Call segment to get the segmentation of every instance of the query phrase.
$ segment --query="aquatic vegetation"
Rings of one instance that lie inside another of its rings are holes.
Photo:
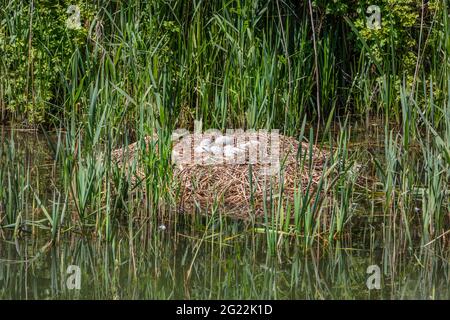
[[[44,297],[135,298],[449,298],[450,158],[450,33],[447,1],[427,1],[423,9],[418,1],[380,1],[382,28],[374,31],[366,26],[366,1],[220,1],[208,2],[162,1],[94,2],[73,1],[80,7],[80,28],[66,29],[67,1],[46,2],[32,10],[28,1],[0,0],[0,108],[2,124],[0,138],[0,297],[40,298]],[[250,157],[265,142],[255,138],[242,141],[226,136],[227,129],[278,131],[283,138],[278,170],[265,187],[257,177],[262,164],[246,163],[231,167],[225,162]],[[65,270],[69,264],[79,265],[85,279],[78,294],[64,286]],[[380,265],[383,277],[381,291],[368,290],[365,284],[367,266]],[[206,132],[217,132],[191,143],[189,133],[200,120]],[[190,154],[211,164],[181,163],[183,142],[189,145]],[[240,214],[248,219],[232,219]]]
[[[171,154],[174,183],[179,185],[177,199],[176,210],[183,213],[208,212],[212,203],[219,202],[223,215],[248,218],[264,215],[266,203],[272,192],[276,203],[292,201],[296,192],[305,193],[307,189],[314,196],[328,154],[307,142],[300,143],[294,139],[275,133],[251,131],[247,133],[241,132],[225,135],[220,133],[190,134],[185,135],[178,141],[174,141]],[[138,142],[113,151],[113,160],[118,166],[135,173],[133,181],[135,185],[146,179],[144,167],[147,163],[139,162],[140,153],[136,151]],[[152,136],[145,139],[147,153],[151,153],[150,143],[154,145],[156,151],[158,144],[158,137]],[[132,166],[137,166],[134,172]]]

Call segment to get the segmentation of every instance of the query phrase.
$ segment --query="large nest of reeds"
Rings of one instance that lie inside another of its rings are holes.
[[[273,133],[261,132],[239,132],[223,136],[219,133],[201,134],[188,134],[172,144],[172,161],[174,178],[179,185],[178,210],[184,212],[211,212],[216,209],[220,214],[243,218],[247,218],[254,214],[260,217],[280,204],[284,206],[289,202],[293,202],[295,196],[301,196],[308,191],[310,195],[314,195],[323,170],[323,166],[327,153],[305,142],[301,143],[293,138]],[[144,170],[132,156],[137,149],[137,145],[133,144],[113,152],[113,157],[121,166],[135,167],[135,179],[145,179]],[[148,148],[152,144],[157,147],[157,137],[150,137],[145,140],[149,152],[155,152],[155,148]]]

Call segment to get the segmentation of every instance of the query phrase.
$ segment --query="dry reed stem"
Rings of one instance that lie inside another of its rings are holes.
[[[310,147],[308,143],[302,142],[300,151],[300,143],[294,138],[279,135],[280,157],[280,168],[276,174],[270,175],[264,174],[264,171],[270,164],[257,161],[252,164],[246,163],[227,163],[225,158],[216,157],[213,165],[207,159],[202,163],[195,163],[195,161],[180,161],[176,159],[173,168],[174,179],[180,185],[180,195],[177,205],[182,212],[191,212],[197,210],[209,212],[216,203],[223,214],[241,218],[247,218],[253,213],[257,216],[264,215],[264,205],[269,208],[273,205],[277,206],[280,199],[285,203],[293,200],[296,192],[305,193],[308,186],[314,192],[322,174],[324,162],[328,154],[315,147],[312,148],[311,163],[309,153]],[[119,166],[125,166],[124,170],[129,170],[134,161],[137,161],[133,184],[138,180],[145,179],[144,171],[140,164],[139,153],[139,145],[135,143],[126,147],[113,151],[112,157]],[[194,157],[194,135],[187,135],[180,141],[173,143],[172,153],[181,156],[186,149],[191,147],[191,156]],[[155,143],[155,149],[157,153],[157,136],[144,138],[148,151],[150,141]],[[270,139],[269,135],[258,134],[258,139],[264,144]],[[245,139],[254,139],[255,135],[248,135]],[[250,155],[246,153],[246,161]],[[297,157],[299,150],[301,157]],[[202,138],[209,137],[205,134]],[[274,203],[270,203],[271,198]]]

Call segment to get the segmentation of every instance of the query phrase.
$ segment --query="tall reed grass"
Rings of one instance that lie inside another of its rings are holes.
[[[109,1],[95,2],[95,15],[84,27],[86,40],[79,45],[70,31],[61,36],[61,43],[70,45],[71,53],[66,60],[58,62],[57,77],[51,80],[53,97],[49,99],[39,95],[45,91],[33,77],[56,53],[47,51],[43,59],[34,58],[35,51],[45,45],[45,39],[34,39],[35,22],[28,4],[11,0],[2,0],[0,12],[2,49],[17,38],[24,43],[7,54],[26,56],[27,106],[9,107],[17,75],[5,59],[0,65],[0,101],[3,116],[16,126],[28,121],[29,108],[44,103],[45,124],[39,130],[56,139],[47,139],[54,160],[53,191],[49,198],[33,186],[33,175],[26,163],[16,160],[18,156],[13,139],[1,143],[0,180],[0,219],[2,227],[18,229],[22,224],[50,231],[53,242],[68,231],[86,233],[112,243],[125,225],[129,238],[147,236],[150,230],[143,231],[145,224],[155,229],[161,221],[193,220],[207,229],[218,218],[180,217],[174,208],[178,196],[170,165],[170,135],[175,128],[192,129],[194,120],[202,120],[205,128],[253,128],[278,129],[330,151],[317,193],[296,194],[294,203],[274,205],[270,198],[279,197],[284,190],[274,190],[265,206],[266,218],[256,230],[265,234],[269,251],[275,253],[284,243],[283,239],[301,239],[306,248],[317,242],[328,244],[349,234],[354,217],[358,215],[357,199],[364,197],[373,201],[372,206],[382,203],[384,223],[392,227],[386,237],[397,237],[396,228],[400,223],[404,247],[414,247],[413,238],[419,234],[423,245],[430,245],[446,238],[449,215],[450,112],[448,71],[449,37],[447,1],[433,19],[429,32],[434,38],[420,43],[417,65],[412,83],[398,68],[400,62],[394,53],[377,58],[349,17],[336,24],[336,28],[313,29],[312,24],[320,22],[317,10],[312,17],[308,6],[289,2],[270,1],[266,3],[234,1],[200,2],[166,1],[120,3]],[[351,148],[353,122],[365,118],[369,123],[374,115],[384,118],[384,148],[376,153]],[[139,141],[131,172],[111,162],[111,151],[135,141]],[[360,167],[366,156],[371,160],[367,167],[375,174],[365,186],[357,179],[364,174]],[[158,151],[146,149],[145,137],[155,132],[159,138]],[[145,178],[132,188],[132,173],[145,163]],[[350,35],[361,49],[359,54],[349,54]],[[299,160],[308,169],[308,154],[307,150]],[[31,208],[38,213],[31,218],[23,216]]]

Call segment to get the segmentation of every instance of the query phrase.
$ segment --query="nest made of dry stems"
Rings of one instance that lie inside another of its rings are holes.
[[[142,164],[143,162],[140,143],[139,141],[130,144],[124,147],[116,149],[111,152],[111,159],[119,168],[125,172],[127,176],[131,179],[131,185],[134,186],[145,178],[145,170]],[[157,153],[158,151],[158,137],[155,135],[144,137],[145,151]]]
[[[248,218],[253,213],[257,216],[264,216],[265,209],[276,208],[280,200],[285,204],[289,201],[293,201],[295,194],[304,194],[309,187],[310,194],[314,194],[323,171],[323,166],[327,153],[304,142],[300,144],[296,139],[281,135],[273,135],[269,133],[241,133],[227,136],[233,139],[233,146],[249,145],[242,153],[232,156],[224,154],[214,155],[210,153],[197,154],[196,150],[203,140],[207,139],[215,141],[217,134],[204,134],[200,136],[191,134],[185,136],[179,141],[173,143],[172,154],[173,173],[180,190],[178,203],[179,211],[186,212],[194,212],[197,208],[201,212],[210,212],[215,208],[220,210],[222,214],[242,218]],[[113,157],[119,165],[129,168],[136,159],[131,155],[137,155],[138,145],[132,144],[127,147],[113,151]],[[135,181],[145,179],[144,169],[137,164],[134,176]],[[149,143],[157,141],[157,137],[146,137],[147,148]],[[279,152],[274,155],[272,149],[275,137],[279,138],[274,146]],[[257,146],[250,146],[257,140]]]

